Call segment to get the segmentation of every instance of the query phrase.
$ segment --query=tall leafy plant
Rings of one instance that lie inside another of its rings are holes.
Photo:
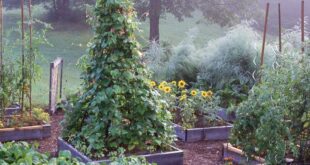
[[[158,94],[150,88],[147,71],[141,62],[139,48],[139,46],[135,39],[134,32],[136,28],[135,14],[131,0],[98,0],[95,9],[94,13],[97,19],[95,30],[95,36],[89,50],[89,58],[83,78],[84,79],[83,92],[78,101],[74,103],[74,108],[66,113],[62,137],[81,151],[92,158],[101,158],[111,152],[117,150],[120,146],[128,150],[126,151],[134,151],[148,150],[152,151],[165,149],[173,140],[172,134],[172,129],[170,121],[171,115],[165,108],[165,104],[157,99]]]
[[[236,81],[236,80],[241,84],[245,84],[250,86],[254,85],[257,76],[260,63],[260,52],[261,41],[255,30],[251,28],[248,24],[244,23],[235,26],[231,28],[229,32],[223,37],[219,38],[208,43],[208,45],[205,49],[200,70],[198,75],[200,81],[204,84],[208,84],[218,89],[223,89],[226,85]],[[275,61],[275,56],[276,54],[273,50],[272,46],[268,44],[265,54],[265,66],[272,66]]]
[[[21,93],[22,89],[26,95],[27,99],[30,99],[30,82],[34,83],[36,81],[40,78],[41,68],[39,64],[38,65],[38,60],[42,59],[43,55],[39,48],[42,46],[52,46],[49,42],[46,37],[46,33],[52,28],[51,25],[36,19],[31,22],[37,27],[41,28],[34,28],[32,36],[32,45],[31,49],[29,44],[30,38],[30,34],[27,32],[25,32],[25,64],[26,65],[22,66],[21,62],[20,51],[16,50],[20,50],[22,42],[19,38],[21,38],[21,33],[20,31],[21,27],[15,28],[5,31],[4,35],[3,50],[4,48],[3,69],[3,83],[0,87],[0,98],[3,102],[1,103],[4,105],[0,105],[0,109],[3,110],[14,103],[18,103],[20,101]],[[22,80],[22,69],[25,68],[25,73],[24,80]],[[24,88],[22,88],[22,83],[24,83]]]
[[[232,133],[232,142],[242,148],[248,156],[257,155],[265,157],[267,164],[281,164],[285,163],[285,157],[290,153],[296,160],[303,162],[309,161],[310,157],[309,153],[310,147],[308,143],[310,139],[310,101],[310,69],[309,56],[305,55],[300,55],[299,52],[289,52],[291,53],[279,57],[279,66],[274,70],[267,70],[262,77],[261,84],[255,86],[247,101],[241,103],[237,110],[237,114],[238,118],[234,125]]]

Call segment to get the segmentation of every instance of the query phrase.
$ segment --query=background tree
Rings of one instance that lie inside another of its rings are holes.
[[[159,23],[160,17],[165,15],[166,13],[170,13],[176,17],[180,22],[186,17],[192,17],[193,12],[198,10],[202,12],[205,18],[210,20],[223,26],[232,24],[239,21],[242,18],[248,18],[254,14],[255,5],[257,5],[256,0],[231,0],[227,1],[223,0],[219,1],[209,0],[197,0],[193,1],[185,0],[135,0],[135,7],[138,12],[139,17],[144,21],[148,17],[150,21],[150,32],[149,39],[158,41],[160,36],[159,31]]]

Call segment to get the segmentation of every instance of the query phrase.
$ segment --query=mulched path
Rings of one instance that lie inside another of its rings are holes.
[[[48,152],[49,153],[53,156],[55,156],[57,152],[57,138],[60,136],[61,130],[60,122],[62,121],[64,116],[63,113],[58,113],[60,114],[56,114],[52,116],[51,117],[51,124],[52,132],[51,130],[52,135],[51,137],[40,140],[31,141],[31,142],[35,142],[39,143],[39,152],[44,153]]]
[[[209,142],[207,141],[191,143],[186,143],[178,141],[179,142],[176,142],[177,147],[183,150],[184,152],[184,165],[220,165],[225,164],[221,161],[222,159],[222,144],[226,142],[224,141],[213,141]],[[56,154],[57,150],[57,137],[59,137],[61,130],[60,123],[63,118],[63,113],[62,113],[51,116],[51,121],[52,131],[52,135],[50,138],[34,141],[31,142],[37,142],[40,144],[39,147],[39,151],[44,153],[48,152],[52,155],[54,156]]]
[[[224,141],[201,141],[203,142],[187,143],[181,142],[177,142],[177,147],[183,150],[184,152],[184,165],[220,165],[224,164],[222,161],[222,151],[223,149],[222,144],[226,142]]]

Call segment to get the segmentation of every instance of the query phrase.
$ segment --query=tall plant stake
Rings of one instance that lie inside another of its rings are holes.
[[[268,22],[269,8],[269,3],[267,3],[266,10],[265,22],[264,27],[263,41],[262,48],[261,57],[261,61],[260,66],[262,66],[264,62],[264,58],[265,46],[266,39],[267,27]]]
[[[0,0],[0,83],[3,90],[4,88],[4,75],[3,52],[4,48],[3,50],[3,0]],[[5,112],[4,97],[3,99],[1,95],[0,104],[0,109],[2,114],[2,118],[4,118]]]
[[[303,0],[301,6],[301,38],[302,48],[301,50],[303,54],[305,50],[304,46],[305,36],[305,23],[304,8],[305,10],[304,5],[304,0]]]
[[[22,114],[20,115],[23,115],[24,105],[24,98],[25,92],[24,94],[25,86],[25,66],[24,68],[25,60],[25,56],[24,52],[25,46],[25,42],[24,25],[24,0],[19,1],[22,3],[20,5],[21,9],[21,25],[22,41],[22,46],[21,50],[22,56],[22,78],[21,83],[22,81],[22,86],[21,95],[22,93],[21,100],[21,108]]]
[[[281,24],[281,5],[279,2],[278,6],[278,10],[279,22],[279,52],[282,52],[282,39],[281,34],[282,36],[282,32],[281,29],[282,31]]]
[[[31,8],[32,4],[32,0],[29,0],[28,6],[29,18],[29,63],[30,67],[29,68],[30,77],[29,81],[30,79],[29,90],[29,106],[30,110],[29,111],[31,117],[32,115],[32,76],[34,76],[33,74],[34,70],[33,61],[34,60],[32,45],[32,13]]]

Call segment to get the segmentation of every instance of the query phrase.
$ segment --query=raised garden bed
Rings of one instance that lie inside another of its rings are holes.
[[[175,151],[172,151],[157,153],[152,154],[138,155],[139,156],[145,157],[148,162],[153,163],[157,163],[157,165],[183,165],[183,151],[171,146],[174,150]],[[61,138],[58,138],[58,151],[65,150],[67,150],[71,152],[72,156],[76,157],[77,158],[81,161],[85,163],[108,163],[111,161],[107,159],[101,160],[93,160],[86,156],[82,153],[80,152],[71,145],[65,141]]]
[[[6,128],[0,129],[0,141],[3,142],[9,141],[26,140],[41,139],[46,138],[51,136],[51,126],[50,124],[46,124],[44,125],[30,126],[14,128]]]
[[[13,105],[7,108],[5,108],[5,116],[10,116],[15,115],[19,113],[20,113],[21,109],[20,105],[16,104],[14,105]]]
[[[226,140],[229,138],[230,134],[230,132],[233,127],[232,125],[228,123],[227,126],[220,126],[201,128],[183,129],[182,126],[181,126],[177,124],[174,125],[175,132],[178,138],[183,141],[188,142],[194,142],[206,140]]]
[[[245,155],[243,151],[239,149],[234,147],[229,143],[224,143],[223,146],[223,158],[229,158],[235,163],[239,164],[243,164],[260,165],[265,163],[265,159],[262,158],[254,155],[252,159],[248,159]],[[293,162],[295,160],[287,158],[286,159],[287,164],[289,164]]]

